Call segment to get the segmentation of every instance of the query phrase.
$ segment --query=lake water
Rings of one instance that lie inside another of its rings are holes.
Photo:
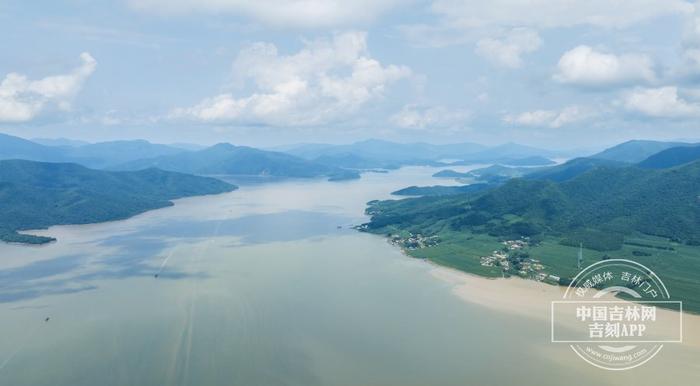
[[[583,363],[568,347],[551,344],[548,321],[518,317],[463,301],[453,294],[451,285],[432,276],[428,263],[406,257],[380,237],[354,231],[348,226],[366,221],[363,211],[368,200],[389,197],[389,192],[406,186],[450,183],[429,177],[436,169],[411,167],[385,174],[365,174],[361,180],[341,182],[289,181],[243,186],[237,192],[178,200],[175,206],[143,214],[124,221],[78,226],[62,226],[39,232],[57,237],[57,243],[36,247],[0,244],[0,385],[304,385],[517,385],[608,384],[658,385],[673,376],[673,384],[700,384],[698,351],[682,346],[668,347],[650,363],[629,372],[608,372]]]

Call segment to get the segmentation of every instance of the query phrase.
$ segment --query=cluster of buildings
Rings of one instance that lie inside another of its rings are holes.
[[[409,232],[407,237],[403,237],[397,234],[391,235],[389,239],[392,245],[396,245],[402,248],[410,250],[420,249],[437,245],[440,241],[439,237],[435,235],[431,236],[424,236],[420,234],[413,234]]]
[[[487,267],[500,267],[504,273],[516,274],[522,277],[539,281],[545,281],[558,283],[560,278],[554,275],[548,274],[544,271],[545,267],[540,260],[532,258],[526,253],[519,252],[528,247],[528,238],[523,238],[516,240],[508,240],[501,242],[505,247],[501,250],[495,250],[488,256],[484,256],[480,257],[480,265]]]
[[[519,250],[524,248],[528,246],[529,238],[525,237],[522,238],[517,240],[507,240],[502,242],[503,245],[509,250]]]
[[[523,260],[520,264],[520,270],[518,273],[522,276],[527,276],[534,273],[540,273],[544,268],[540,261],[535,259],[528,258]]]
[[[510,264],[508,260],[508,256],[505,252],[501,251],[493,251],[491,255],[487,256],[483,256],[479,259],[482,266],[490,267],[499,266],[504,270],[508,270],[510,268]]]

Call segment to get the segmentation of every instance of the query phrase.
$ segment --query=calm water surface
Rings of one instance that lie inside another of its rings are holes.
[[[55,227],[41,233],[58,237],[58,243],[37,247],[0,244],[0,385],[349,385],[510,385],[615,384],[657,385],[673,374],[675,384],[700,384],[699,354],[683,347],[669,348],[658,358],[641,368],[622,373],[603,371],[581,362],[567,347],[549,344],[549,324],[487,309],[463,301],[452,294],[450,285],[431,276],[428,264],[406,257],[380,237],[356,232],[348,227],[366,221],[363,211],[368,200],[389,197],[389,192],[406,186],[450,183],[429,177],[436,169],[413,167],[385,174],[365,174],[361,180],[344,182],[292,181],[243,186],[240,190],[227,194],[178,200],[174,207],[146,213],[127,220],[93,225]]]

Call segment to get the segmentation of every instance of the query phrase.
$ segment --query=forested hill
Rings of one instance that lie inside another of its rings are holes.
[[[148,167],[155,167],[165,170],[204,175],[245,175],[308,178],[324,176],[334,180],[359,178],[359,174],[356,172],[307,160],[291,155],[283,153],[263,150],[242,146],[236,146],[226,143],[221,143],[198,151],[138,160],[120,165],[114,168],[121,170],[136,170]]]
[[[217,179],[164,171],[152,168],[133,172],[114,172],[94,170],[72,163],[50,163],[19,160],[2,160],[0,164],[0,240],[14,242],[38,243],[49,242],[51,238],[17,234],[18,230],[45,228],[52,225],[92,223],[126,218],[145,211],[172,205],[169,200],[189,196],[220,193],[235,190],[235,186]]]
[[[693,146],[683,146],[670,148],[662,151],[651,156],[638,164],[638,166],[645,168],[667,168],[680,165],[698,160],[700,159],[700,145],[695,145]]]
[[[501,186],[474,197],[465,195],[415,198],[396,201],[373,202],[367,210],[373,217],[367,225],[369,230],[381,231],[387,227],[410,230],[418,233],[429,234],[438,232],[440,227],[447,227],[453,230],[465,229],[505,237],[557,235],[572,243],[583,242],[590,247],[601,250],[615,249],[621,246],[622,236],[635,232],[666,237],[689,244],[700,244],[700,161],[673,168],[652,170],[635,167],[597,167],[565,182],[538,180],[514,179]]]

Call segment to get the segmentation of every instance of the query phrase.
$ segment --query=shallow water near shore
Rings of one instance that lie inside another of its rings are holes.
[[[464,286],[435,275],[434,266],[406,256],[379,236],[356,232],[351,226],[367,221],[363,211],[368,200],[388,198],[391,191],[411,185],[451,184],[450,180],[432,178],[435,168],[409,167],[385,174],[367,173],[359,180],[339,182],[294,180],[242,185],[239,190],[226,194],[178,200],[173,207],[145,213],[127,220],[88,225],[55,227],[35,233],[57,237],[58,242],[42,246],[0,245],[0,385],[503,385],[620,384],[657,385],[673,373],[673,384],[700,384],[700,351],[694,345],[668,345],[650,362],[632,371],[612,372],[594,368],[577,357],[568,346],[550,343],[550,321],[471,300]],[[532,296],[533,310],[546,300]],[[529,307],[527,298],[510,307]]]

